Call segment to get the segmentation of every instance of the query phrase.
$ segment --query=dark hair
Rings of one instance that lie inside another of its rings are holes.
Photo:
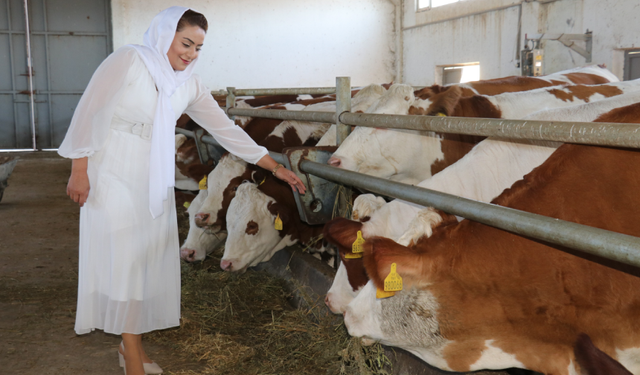
[[[197,26],[207,32],[208,27],[208,23],[205,16],[202,14],[189,9],[182,16],[178,22],[176,32],[181,31],[187,24],[193,26]]]

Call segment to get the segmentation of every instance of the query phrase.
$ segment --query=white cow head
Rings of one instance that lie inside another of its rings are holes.
[[[195,214],[200,208],[207,196],[207,190],[201,190],[187,210],[189,217],[189,231],[186,239],[180,250],[181,258],[190,262],[204,260],[207,254],[211,253],[214,249],[224,242],[226,236],[226,232],[221,232],[214,234],[207,233],[205,229],[200,228],[195,225]]]
[[[210,233],[216,233],[226,228],[226,211],[230,202],[235,195],[235,191],[240,184],[244,179],[249,177],[250,172],[247,167],[247,163],[235,156],[230,154],[226,154],[221,158],[219,162],[207,178],[207,189],[208,195],[201,207],[195,216],[195,222],[197,226],[207,228]]]
[[[251,183],[244,183],[238,187],[235,197],[231,202],[226,217],[228,234],[223,257],[221,261],[221,269],[228,271],[244,271],[248,268],[270,259],[275,252],[296,242],[291,240],[289,235],[281,236],[281,232],[273,228],[278,212],[285,223],[288,219],[286,210],[272,198],[268,196],[258,189],[258,185]]]
[[[344,321],[350,335],[363,338],[365,343],[378,342],[387,345],[403,348],[415,354],[428,363],[446,370],[448,366],[441,353],[447,342],[440,334],[440,328],[436,313],[438,305],[434,296],[428,291],[414,288],[397,292],[395,296],[382,299],[376,298],[376,288],[371,280],[362,289],[358,296],[347,306],[344,315]]]

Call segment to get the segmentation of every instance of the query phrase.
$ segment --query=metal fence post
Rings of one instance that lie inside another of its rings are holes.
[[[351,109],[351,94],[350,77],[337,77],[336,80],[336,138],[338,147],[349,135],[351,127],[340,122],[340,115],[345,112],[349,112]]]
[[[227,111],[231,108],[235,108],[235,101],[236,97],[235,92],[235,87],[227,87],[226,107]],[[229,118],[234,121],[235,120],[235,116],[230,115],[227,113]]]

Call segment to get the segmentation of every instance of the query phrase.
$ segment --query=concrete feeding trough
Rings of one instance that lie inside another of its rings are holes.
[[[8,180],[18,160],[18,157],[12,157],[2,156],[0,159],[0,202],[2,199],[5,188],[8,186]]]

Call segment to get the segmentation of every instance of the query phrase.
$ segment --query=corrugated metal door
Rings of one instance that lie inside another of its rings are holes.
[[[111,51],[110,0],[28,0],[27,6],[30,31],[30,47],[32,56],[34,101],[33,121],[35,125],[37,149],[57,148],[62,141],[77,103],[92,74],[100,63]],[[0,149],[32,148],[32,121],[29,91],[29,77],[27,65],[27,39],[24,0],[0,0]]]

